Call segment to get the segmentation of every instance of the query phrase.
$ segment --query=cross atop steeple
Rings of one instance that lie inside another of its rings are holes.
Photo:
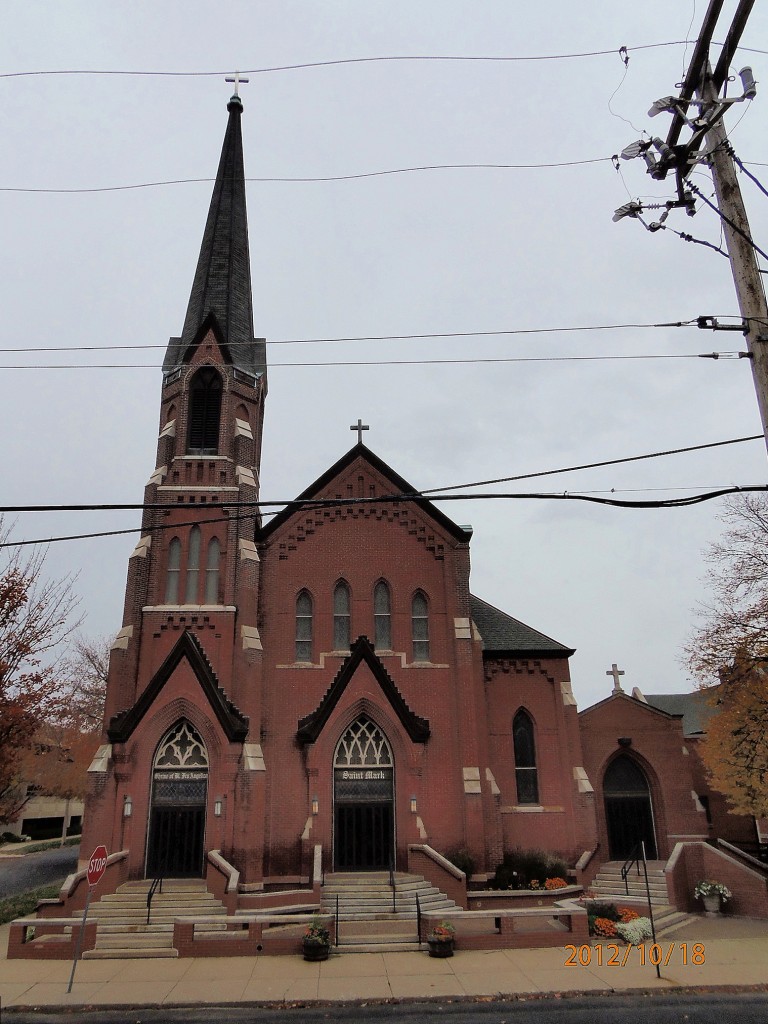
[[[249,83],[249,78],[240,76],[239,71],[235,71],[234,76],[229,76],[225,77],[225,82],[230,83],[234,83],[234,95],[239,97],[239,83]]]

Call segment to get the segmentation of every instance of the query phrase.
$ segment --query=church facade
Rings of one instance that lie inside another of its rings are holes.
[[[487,876],[514,846],[559,852],[572,864],[591,851],[593,870],[643,833],[661,858],[676,836],[707,837],[706,817],[692,782],[671,779],[656,758],[684,757],[680,716],[640,706],[663,736],[649,758],[622,714],[643,702],[624,696],[579,717],[569,680],[570,649],[475,596],[470,583],[471,529],[454,523],[360,441],[275,517],[264,523],[259,512],[260,453],[267,384],[266,342],[254,336],[239,97],[233,96],[217,175],[182,334],[170,340],[163,367],[157,459],[145,491],[141,538],[130,558],[123,621],[111,657],[102,743],[91,767],[82,849],[127,850],[129,877],[204,877],[212,850],[236,869],[243,893],[307,884],[318,848],[324,871],[407,869],[410,846],[426,844],[445,856],[470,855],[476,875]],[[623,796],[624,826],[605,814]]]

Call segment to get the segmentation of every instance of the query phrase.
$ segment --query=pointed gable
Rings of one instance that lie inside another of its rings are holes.
[[[360,665],[366,664],[390,705],[413,742],[426,742],[430,734],[429,721],[416,715],[408,706],[391,677],[387,672],[369,640],[363,635],[351,644],[350,654],[343,663],[331,685],[323,697],[315,711],[298,722],[297,738],[301,744],[315,742]]]
[[[227,738],[233,742],[243,742],[247,736],[249,724],[248,720],[226,696],[198,640],[191,631],[185,630],[133,707],[116,715],[111,719],[108,730],[110,742],[123,743],[127,741],[159,695],[184,658],[188,662]]]
[[[307,488],[287,507],[275,516],[261,531],[260,540],[266,540],[295,515],[299,514],[304,506],[311,507],[315,501],[336,501],[340,505],[349,505],[361,500],[358,496],[335,498],[332,484],[343,477],[345,473],[358,459],[365,463],[386,482],[387,490],[377,495],[377,499],[395,496],[402,499],[401,503],[404,508],[416,506],[457,542],[469,543],[471,531],[454,523],[438,507],[421,495],[419,491],[362,443],[358,443]],[[384,504],[375,500],[370,504]],[[396,502],[385,502],[391,506]]]

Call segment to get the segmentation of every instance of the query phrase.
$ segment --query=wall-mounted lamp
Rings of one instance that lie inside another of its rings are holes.
[[[417,800],[416,795],[412,795],[410,799],[410,809],[413,814],[417,813]]]
[[[130,818],[132,814],[132,800],[130,795],[124,796],[124,801],[123,816],[126,818]]]
[[[215,800],[214,805],[214,816],[221,817],[223,808],[223,799],[224,798],[220,797]]]
[[[311,806],[312,810],[312,813],[315,817],[319,812],[319,800],[317,795],[313,795]]]

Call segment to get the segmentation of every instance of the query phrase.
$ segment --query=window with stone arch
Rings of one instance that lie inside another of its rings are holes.
[[[376,650],[392,650],[391,610],[391,594],[389,586],[384,580],[379,580],[374,589],[374,646]]]
[[[531,717],[524,709],[520,709],[516,714],[513,721],[513,737],[517,798],[518,804],[539,804],[539,799],[534,726]]]
[[[175,724],[158,746],[155,756],[154,765],[155,769],[166,769],[170,770],[179,769],[200,770],[207,769],[209,765],[208,753],[203,739],[191,723],[185,718]]]
[[[334,588],[333,601],[333,651],[345,651],[350,649],[351,629],[350,600],[350,589],[345,580],[339,580]]]
[[[391,749],[385,736],[376,724],[365,715],[361,715],[355,722],[350,725],[340,739],[335,752],[334,768],[362,767],[392,767],[393,763]]]
[[[189,421],[187,450],[190,454],[201,455],[218,455],[221,408],[223,387],[221,375],[212,367],[206,365],[196,372],[191,381],[189,388]]]
[[[413,661],[429,662],[430,658],[429,633],[429,612],[427,599],[423,591],[417,591],[414,595],[412,601],[412,633]]]
[[[307,590],[302,590],[296,598],[296,623],[295,658],[296,662],[312,662],[313,608],[312,598]]]
[[[177,605],[179,598],[179,583],[181,560],[181,542],[178,537],[174,537],[169,544],[168,550],[166,584],[165,603],[169,605]]]

